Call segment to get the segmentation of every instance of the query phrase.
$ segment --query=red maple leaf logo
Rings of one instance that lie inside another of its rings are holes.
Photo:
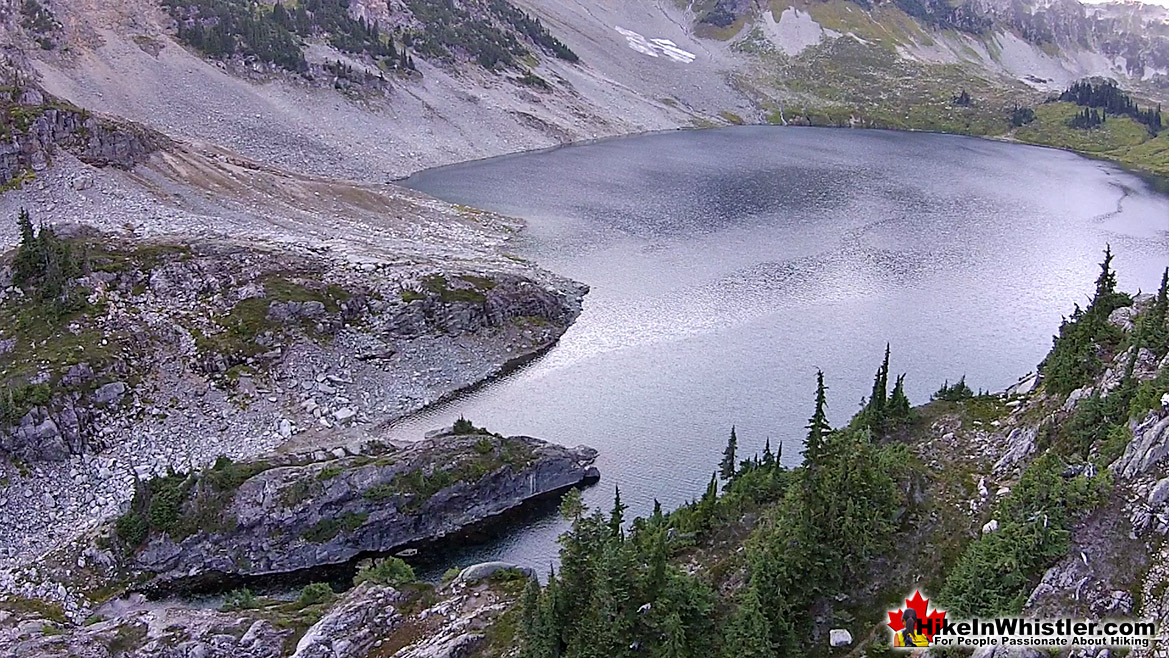
[[[905,599],[906,606],[914,610],[920,623],[921,632],[926,636],[928,640],[932,641],[935,634],[941,627],[941,623],[945,618],[946,612],[935,609],[927,613],[929,600],[922,597],[920,591],[916,591],[911,599]],[[905,607],[894,611],[888,611],[889,621],[887,625],[892,629],[894,633],[899,632],[904,628],[902,617]]]

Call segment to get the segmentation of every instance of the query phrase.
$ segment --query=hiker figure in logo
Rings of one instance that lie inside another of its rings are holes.
[[[919,632],[919,625],[916,611],[912,608],[907,608],[902,615],[903,629],[894,635],[894,647],[925,647],[929,646],[929,640],[925,635]]]

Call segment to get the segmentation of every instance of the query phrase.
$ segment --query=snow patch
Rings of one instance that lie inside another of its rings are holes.
[[[789,6],[781,13],[778,23],[774,18],[772,12],[763,12],[763,29],[767,38],[788,56],[796,56],[807,48],[820,44],[824,39],[839,36],[836,32],[825,29],[812,18],[810,14]]]
[[[614,26],[616,30],[626,38],[628,46],[638,52],[653,57],[665,56],[677,62],[686,63],[694,62],[696,55],[680,48],[671,40],[659,38],[648,39],[639,33],[618,26]]]

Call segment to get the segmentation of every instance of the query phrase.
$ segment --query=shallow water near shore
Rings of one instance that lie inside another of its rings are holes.
[[[1154,290],[1169,259],[1169,199],[1121,168],[1054,150],[946,135],[804,128],[744,127],[644,135],[468,163],[418,173],[403,184],[446,200],[522,217],[530,226],[512,245],[516,254],[592,286],[581,318],[549,353],[503,378],[395,424],[389,438],[411,440],[462,415],[494,431],[598,448],[602,481],[584,496],[591,505],[609,508],[617,484],[630,516],[648,514],[656,497],[668,509],[700,495],[720,457],[732,424],[737,426],[741,457],[761,449],[767,437],[789,465],[797,463],[818,367],[827,374],[831,421],[841,425],[855,412],[890,341],[894,374],[904,372],[911,400],[922,404],[941,383],[965,375],[971,387],[999,391],[1033,369],[1047,351],[1062,316],[1089,296],[1105,244],[1111,243],[1122,290]],[[478,543],[427,557],[433,569],[495,558],[545,568],[555,560],[562,522],[546,509]]]

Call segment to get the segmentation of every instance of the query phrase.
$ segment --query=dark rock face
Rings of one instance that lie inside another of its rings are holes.
[[[169,140],[160,134],[139,125],[94,116],[80,109],[43,96],[39,91],[28,90],[17,105],[5,109],[3,129],[0,134],[0,185],[8,184],[28,170],[42,170],[50,164],[55,147],[64,148],[84,162],[100,167],[109,166],[129,169],[145,161],[151,153],[168,144]]]
[[[178,540],[156,531],[132,560],[133,569],[155,575],[154,585],[163,588],[203,577],[243,577],[287,573],[318,566],[345,563],[366,552],[386,552],[410,544],[441,538],[511,509],[531,499],[558,492],[599,477],[591,465],[597,452],[585,447],[570,449],[527,437],[504,438],[491,435],[437,436],[380,457],[349,457],[267,469],[247,479],[232,492],[225,504],[206,494],[207,478],[195,482],[181,512],[185,517],[211,519],[212,526]],[[222,510],[208,515],[207,505],[223,504]]]
[[[526,317],[557,325],[567,326],[575,320],[580,311],[579,300],[569,300],[551,290],[545,289],[522,277],[511,275],[496,276],[489,289],[477,288],[472,284],[453,279],[444,293],[462,293],[461,297],[452,300],[449,295],[428,291],[418,294],[419,298],[406,305],[386,325],[387,332],[402,337],[415,337],[435,331],[452,332],[475,332],[483,328],[499,326],[512,319]]]

